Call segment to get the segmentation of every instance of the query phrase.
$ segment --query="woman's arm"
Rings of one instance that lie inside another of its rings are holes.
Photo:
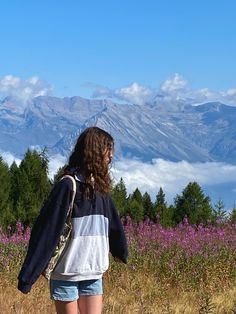
[[[117,211],[111,198],[109,196],[109,209],[110,213],[109,218],[109,239],[110,251],[112,255],[115,259],[121,260],[122,262],[127,263],[128,253],[127,241],[126,238],[123,226]]]
[[[46,267],[57,244],[63,229],[72,196],[72,182],[69,178],[65,178],[57,183],[52,190],[47,200],[43,206],[37,219],[32,229],[30,239],[26,256],[20,272],[18,276],[18,289],[24,293],[30,292],[32,286]]]

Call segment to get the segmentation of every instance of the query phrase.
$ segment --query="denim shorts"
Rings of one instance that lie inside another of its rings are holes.
[[[67,301],[74,301],[80,298],[78,297],[81,296],[102,295],[103,293],[102,278],[93,280],[75,281],[71,281],[55,280],[51,279],[49,284],[50,286],[50,292],[51,298],[52,300]]]

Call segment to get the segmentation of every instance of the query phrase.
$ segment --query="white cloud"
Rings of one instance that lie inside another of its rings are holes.
[[[113,97],[113,91],[107,87],[101,85],[90,83],[86,83],[81,86],[91,89],[92,90],[93,90],[92,96],[93,98],[100,97]]]
[[[174,109],[186,104],[192,104],[194,105],[212,101],[218,101],[230,105],[236,106],[236,87],[230,88],[224,91],[213,91],[206,87],[198,89],[192,89],[188,81],[183,76],[176,72],[172,77],[167,78],[160,86],[159,88],[153,88],[141,85],[136,82],[122,88],[116,89],[111,89],[107,87],[90,84],[89,87],[95,89],[93,93],[92,97],[108,97],[136,104],[142,105],[155,100],[157,105],[161,105],[168,108]]]
[[[128,192],[132,193],[137,186],[143,193],[146,191],[154,198],[161,186],[170,202],[177,193],[180,194],[186,185],[190,182],[196,181],[202,186],[212,186],[216,184],[236,182],[236,166],[218,162],[194,163],[189,163],[185,161],[176,162],[166,161],[162,159],[154,159],[151,164],[137,160],[125,159],[115,162],[112,172],[116,183],[121,177],[124,179]]]
[[[113,90],[103,86],[95,86],[95,90],[93,93],[92,97],[107,97],[116,99],[130,103],[142,105],[151,100],[154,96],[156,92],[152,89],[146,86],[143,86],[135,82],[130,85],[122,88],[116,89]]]
[[[67,161],[66,157],[63,156],[59,154],[55,154],[57,155],[50,156],[49,165],[49,178],[51,178],[52,179],[57,172],[59,168],[65,165]]]
[[[129,86],[115,90],[114,94],[116,97],[129,102],[136,104],[140,104],[140,105],[144,104],[150,100],[154,95],[155,94],[154,91],[149,88],[145,86],[142,86],[135,82]]]
[[[167,93],[175,92],[180,91],[186,91],[188,88],[188,83],[180,74],[176,73],[174,76],[168,79],[161,84],[160,91]]]
[[[173,77],[167,79],[161,86],[158,95],[162,95],[159,98],[160,103],[164,103],[166,106],[175,104],[179,102],[183,104],[200,104],[205,102],[209,102],[213,101],[220,102],[230,105],[236,106],[236,88],[231,88],[227,90],[223,91],[215,91],[211,90],[207,87],[195,90],[191,88],[189,84],[180,74],[176,73]]]
[[[228,89],[229,90],[219,92],[219,97],[221,100],[221,101],[226,103],[227,104],[231,105],[236,106],[236,88],[232,88]]]
[[[37,76],[29,77],[31,78],[25,80],[18,77],[15,77],[11,75],[7,75],[0,79],[0,96],[1,98],[9,96],[24,103],[35,97],[49,95],[51,92],[51,87],[45,82],[38,77]]]
[[[15,161],[18,166],[19,166],[19,165],[21,161],[19,158],[15,157],[12,153],[8,152],[6,152],[0,151],[0,155],[3,159],[8,165],[8,166],[12,166],[10,165]]]

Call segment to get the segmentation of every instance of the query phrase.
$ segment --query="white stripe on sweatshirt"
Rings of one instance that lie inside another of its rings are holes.
[[[108,219],[102,215],[91,215],[78,218],[72,218],[72,234],[64,253],[53,272],[51,276],[52,279],[77,281],[101,278],[103,273],[108,269],[109,263],[109,250],[108,227]]]

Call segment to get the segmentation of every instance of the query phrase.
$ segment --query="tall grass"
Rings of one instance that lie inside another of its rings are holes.
[[[155,224],[148,220],[139,224],[135,224],[128,220],[125,228],[130,250],[128,266],[111,261],[110,269],[104,276],[104,288],[105,292],[103,313],[187,313],[217,313],[221,314],[236,313],[236,275],[235,271],[236,261],[236,225],[230,224],[207,225],[191,226],[186,219],[175,228],[163,228],[159,223]],[[25,296],[16,290],[17,283],[16,279],[26,248],[30,233],[29,229],[24,230],[23,226],[18,222],[14,234],[8,229],[8,233],[0,232],[0,313],[55,313],[54,306],[49,297],[47,283],[44,278],[40,278],[33,288],[31,293]]]

